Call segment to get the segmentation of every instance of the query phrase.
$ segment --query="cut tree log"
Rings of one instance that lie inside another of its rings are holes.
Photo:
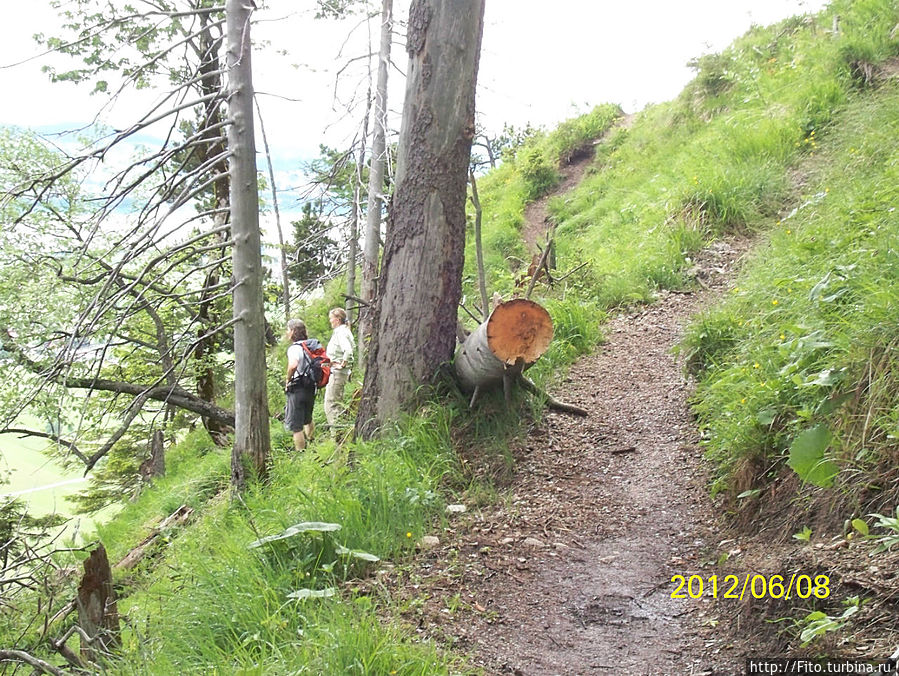
[[[473,393],[469,404],[472,409],[481,391],[502,385],[507,404],[511,404],[511,392],[515,383],[534,394],[545,397],[548,408],[583,416],[588,414],[585,409],[561,401],[542,391],[530,380],[524,376],[523,371],[537,361],[547,349],[553,337],[553,323],[548,313],[541,305],[526,299],[514,299],[504,303],[498,301],[494,295],[494,309],[488,319],[469,335],[457,350],[454,362],[456,374],[463,390]]]
[[[464,390],[470,392],[499,385],[509,376],[509,371],[513,369],[520,373],[522,369],[534,363],[547,349],[552,339],[553,325],[548,312],[537,303],[524,299],[514,299],[495,306],[488,319],[472,332],[456,352],[455,369]]]

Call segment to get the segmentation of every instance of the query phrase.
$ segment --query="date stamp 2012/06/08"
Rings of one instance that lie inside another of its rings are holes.
[[[678,574],[672,575],[671,582],[675,587],[670,596],[675,599],[711,597],[717,599],[743,600],[750,597],[757,599],[769,598],[776,599],[787,599],[794,598],[807,599],[811,597],[825,599],[830,596],[830,578],[826,575],[811,575],[795,573],[788,576],[777,574],[768,576],[760,574],[750,574],[742,575],[730,574],[720,577],[716,575],[707,576],[693,575],[687,576]]]

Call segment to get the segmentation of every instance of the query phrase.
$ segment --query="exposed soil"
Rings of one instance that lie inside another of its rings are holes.
[[[559,172],[561,179],[552,191],[526,206],[521,234],[529,252],[534,255],[537,251],[537,244],[543,244],[542,239],[548,228],[548,215],[547,204],[550,199],[558,195],[569,191],[581,181],[587,169],[591,165],[593,158],[592,146],[588,151],[576,155],[571,162],[562,167]]]
[[[542,240],[548,228],[548,215],[547,204],[550,199],[560,194],[566,193],[579,184],[594,158],[594,144],[601,142],[601,138],[592,145],[575,154],[559,171],[560,177],[559,183],[547,194],[527,205],[524,214],[524,220],[521,233],[529,253],[533,254],[537,253],[537,244],[543,244]],[[634,118],[634,114],[625,115],[617,122],[616,127],[629,127]]]
[[[397,592],[407,597],[408,615],[423,634],[456,646],[490,674],[708,674],[741,672],[744,652],[715,634],[714,610],[698,602],[672,599],[671,575],[696,573],[709,546],[721,539],[709,500],[695,428],[686,402],[691,387],[671,352],[686,321],[724,288],[745,243],[718,242],[697,261],[697,292],[661,294],[655,304],[613,317],[604,327],[607,340],[599,351],[578,361],[555,396],[590,410],[587,418],[549,412],[514,450],[514,470],[502,493],[511,496],[506,503],[451,516],[451,528],[439,535],[440,543],[423,552]],[[476,467],[486,459],[471,456],[467,461]]]

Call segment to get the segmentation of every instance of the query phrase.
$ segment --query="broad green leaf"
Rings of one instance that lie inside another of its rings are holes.
[[[834,477],[838,472],[838,467],[833,461],[824,458],[824,454],[828,447],[832,436],[825,426],[818,426],[803,432],[795,438],[790,446],[788,464],[805,481],[821,487],[831,486]]]
[[[828,272],[821,280],[817,282],[811,290],[809,294],[809,299],[813,301],[816,300],[827,287],[829,284],[832,272]]]
[[[335,550],[336,554],[344,556],[348,556],[370,562],[376,562],[380,561],[380,558],[370,553],[359,550],[352,550],[343,546],[338,546]]]
[[[776,417],[776,411],[773,409],[764,409],[759,411],[756,417],[758,422],[762,425],[767,426],[771,425],[774,421]]]
[[[854,529],[866,537],[869,533],[869,528],[866,522],[862,519],[856,518],[851,523]]]
[[[301,534],[312,532],[333,532],[341,529],[341,525],[336,523],[316,522],[302,522],[286,528],[282,533],[270,536],[264,537],[249,544],[248,548],[257,548],[270,542],[286,539]]]

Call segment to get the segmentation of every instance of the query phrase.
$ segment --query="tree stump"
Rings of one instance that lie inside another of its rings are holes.
[[[84,576],[79,587],[76,602],[79,619],[79,624],[85,635],[91,638],[90,642],[82,641],[81,652],[82,659],[95,663],[98,653],[108,653],[111,648],[118,645],[119,641],[120,626],[115,592],[113,588],[110,564],[104,546],[100,543],[84,562]]]

